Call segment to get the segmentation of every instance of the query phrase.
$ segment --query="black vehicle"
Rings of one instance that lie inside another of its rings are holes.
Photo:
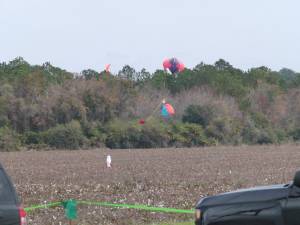
[[[195,213],[195,224],[198,225],[300,225],[300,170],[296,174],[292,183],[283,185],[276,185],[246,189],[226,193],[204,198],[197,203]]]
[[[26,223],[26,214],[23,208],[21,207],[20,206],[20,202],[13,185],[4,169],[0,163],[0,225],[25,225]]]

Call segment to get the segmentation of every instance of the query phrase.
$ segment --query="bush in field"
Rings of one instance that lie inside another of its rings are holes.
[[[182,147],[203,146],[213,144],[212,141],[207,138],[203,129],[201,125],[185,123],[178,123],[170,121],[163,121],[152,119],[148,121],[143,125],[136,124],[138,122],[132,122],[128,123],[120,121],[115,121],[108,126],[108,135],[106,141],[106,146],[112,148],[151,148],[166,147],[171,146]]]
[[[290,132],[290,134],[293,139],[293,140],[298,141],[300,140],[300,128],[298,128],[294,129],[294,130]]]
[[[190,147],[197,146],[202,146],[209,145],[211,144],[210,140],[206,137],[205,132],[201,125],[196,124],[184,123],[177,123],[173,125],[172,134],[172,144],[176,146]]]
[[[9,107],[9,102],[8,100],[10,97],[9,91],[10,93],[12,88],[10,85],[5,85],[5,84],[1,86],[0,87],[0,127],[8,126],[10,124],[9,117],[7,112]]]
[[[216,109],[212,106],[206,105],[202,106],[198,105],[191,105],[187,107],[183,116],[182,119],[183,122],[200,124],[201,126],[206,127],[215,116],[215,111]]]
[[[240,144],[242,141],[241,132],[242,126],[240,123],[240,121],[229,118],[222,118],[220,117],[215,119],[207,126],[206,131],[207,136],[216,140],[220,143],[223,144]]]
[[[257,141],[257,144],[274,144],[278,143],[278,139],[275,133],[272,129],[264,129],[266,130],[261,130]]]
[[[130,123],[117,120],[112,122],[108,125],[107,130],[108,134],[106,140],[106,146],[112,148],[148,148],[163,147],[167,147],[170,140],[170,136],[167,131],[167,125],[163,123],[154,120],[152,121],[147,121],[145,125],[141,125],[136,122],[138,121],[130,122]]]
[[[106,134],[104,130],[103,125],[99,122],[86,122],[82,123],[82,128],[84,135],[88,138],[90,146],[93,147],[101,147],[104,145],[106,137]]]
[[[249,119],[248,119],[241,132],[243,139],[243,143],[250,144],[274,144],[279,143],[285,140],[286,138],[284,134],[283,134],[281,130],[277,130],[277,132],[275,132],[275,130],[270,127],[266,126],[266,123],[262,123],[259,127],[253,120]]]
[[[43,142],[42,138],[41,133],[30,131],[28,132],[26,132],[23,136],[23,142],[27,145],[33,145],[31,144],[36,145],[41,144]]]
[[[7,127],[4,127],[0,128],[0,151],[14,151],[19,150],[20,145],[20,141],[18,135],[11,129]]]
[[[139,137],[139,131],[136,127],[131,124],[118,120],[114,120],[108,124],[106,128],[107,136],[105,143],[107,147],[112,148],[133,148],[137,145]]]
[[[142,127],[138,147],[141,148],[151,148],[164,147],[168,147],[171,140],[171,137],[170,132],[171,134],[170,126],[168,122],[164,122],[157,120],[150,120]]]
[[[71,122],[65,125],[58,125],[44,132],[43,133],[43,141],[48,145],[51,147],[65,149],[78,149],[86,144],[86,138],[83,133],[81,127],[80,123],[77,121],[71,121]]]

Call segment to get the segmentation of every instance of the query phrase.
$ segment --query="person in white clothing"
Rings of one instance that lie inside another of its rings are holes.
[[[110,155],[107,155],[106,160],[107,168],[111,168],[112,164],[111,166],[112,160]]]

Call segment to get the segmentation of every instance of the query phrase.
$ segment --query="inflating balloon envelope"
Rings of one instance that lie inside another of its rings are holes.
[[[163,67],[164,69],[169,71],[173,74],[175,74],[183,71],[185,68],[184,64],[181,62],[176,58],[171,58],[169,59],[165,59],[163,62]]]

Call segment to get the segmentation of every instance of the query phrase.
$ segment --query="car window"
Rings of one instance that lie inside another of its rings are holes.
[[[13,203],[15,200],[14,192],[11,190],[11,186],[10,186],[5,173],[2,168],[1,170],[0,168],[0,204],[5,203]]]

